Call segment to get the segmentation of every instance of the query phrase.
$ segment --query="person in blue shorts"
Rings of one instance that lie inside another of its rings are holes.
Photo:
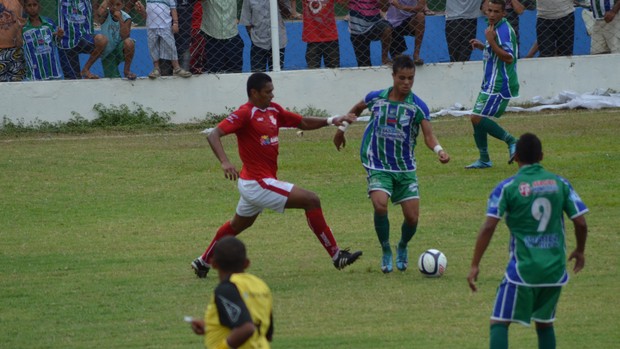
[[[584,215],[588,210],[568,180],[544,169],[540,163],[543,159],[542,144],[538,137],[531,133],[525,133],[517,141],[515,159],[519,166],[517,174],[500,182],[490,194],[487,206],[486,220],[479,231],[467,280],[472,291],[476,291],[481,259],[488,246],[501,218],[505,216],[510,235],[509,260],[503,280],[497,290],[496,299],[490,322],[490,349],[508,349],[508,326],[513,322],[529,325],[532,320],[536,323],[539,349],[556,349],[556,342],[553,324],[562,286],[568,282],[564,212],[573,223],[576,240],[576,247],[569,256],[569,260],[576,260],[573,270],[576,274],[585,266],[585,248],[587,236],[587,225]]]
[[[505,111],[510,99],[519,96],[519,83],[517,73],[518,43],[516,34],[505,18],[505,0],[489,0],[484,8],[487,16],[488,26],[485,30],[486,44],[474,38],[469,41],[472,47],[483,50],[484,76],[480,92],[476,101],[470,118],[474,131],[474,140],[479,152],[479,159],[464,168],[469,169],[479,169],[490,168],[492,164],[488,151],[487,134],[504,142],[508,145],[509,155],[508,165],[513,162],[516,139],[492,119],[499,118]]]
[[[374,209],[374,226],[382,251],[381,269],[383,273],[389,273],[393,271],[392,249],[390,243],[390,223],[388,217],[388,201],[401,206],[404,218],[401,228],[401,238],[396,247],[396,266],[401,272],[408,268],[408,244],[417,230],[419,211],[419,198],[416,160],[414,151],[418,134],[422,132],[426,146],[437,154],[439,161],[444,164],[449,162],[450,158],[447,152],[440,145],[432,131],[429,110],[426,104],[411,91],[414,81],[415,65],[411,56],[399,55],[393,61],[392,71],[393,86],[383,90],[371,91],[364,99],[353,106],[349,112],[350,116],[357,117],[367,108],[371,113],[370,119],[363,136],[360,153],[362,164],[367,171],[368,193]],[[344,128],[340,128],[333,139],[338,151],[345,143]]]

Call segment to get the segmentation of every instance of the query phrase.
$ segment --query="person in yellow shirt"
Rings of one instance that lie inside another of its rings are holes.
[[[191,321],[191,326],[194,333],[205,336],[205,348],[209,349],[252,348],[270,348],[273,332],[273,318],[272,311],[273,301],[271,292],[267,284],[259,278],[251,274],[245,272],[250,263],[247,257],[245,245],[237,237],[227,236],[218,241],[213,250],[212,267],[217,269],[220,282],[214,291],[206,311],[205,319],[195,319]]]

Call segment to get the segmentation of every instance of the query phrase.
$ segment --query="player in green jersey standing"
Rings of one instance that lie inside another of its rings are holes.
[[[504,112],[511,98],[518,97],[519,91],[519,83],[517,73],[518,41],[515,32],[505,18],[505,0],[488,0],[484,7],[487,16],[488,26],[485,30],[486,44],[474,38],[469,41],[472,47],[483,50],[484,76],[481,89],[470,117],[474,132],[474,139],[480,155],[479,159],[464,168],[469,169],[479,169],[488,168],[492,166],[488,151],[487,134],[504,142],[508,145],[509,153],[509,164],[513,163],[516,139],[491,118],[499,118]]]
[[[401,228],[401,238],[397,246],[396,266],[402,272],[408,268],[408,256],[407,245],[417,230],[419,211],[419,198],[414,149],[416,145],[416,139],[421,129],[427,147],[437,153],[440,163],[447,163],[450,159],[449,155],[439,144],[432,131],[428,106],[411,91],[414,82],[415,68],[414,62],[410,56],[401,55],[394,58],[392,69],[393,86],[386,89],[370,92],[366,97],[351,108],[349,115],[358,117],[367,107],[371,113],[370,119],[363,136],[360,154],[363,165],[367,172],[368,192],[374,208],[374,225],[383,253],[381,270],[385,273],[393,272],[392,253],[389,239],[388,200],[401,206],[404,218]],[[339,150],[345,143],[344,130],[340,127],[334,138],[334,143]]]
[[[576,247],[570,255],[569,260],[576,260],[573,270],[576,274],[584,267],[587,226],[584,214],[589,211],[567,180],[546,170],[540,165],[543,155],[541,142],[534,134],[526,133],[520,137],[516,147],[515,159],[520,166],[517,174],[501,182],[490,195],[487,208],[487,217],[478,234],[468,279],[469,287],[476,292],[480,261],[491,240],[500,218],[506,215],[506,223],[510,232],[509,259],[504,278],[498,288],[490,325],[490,349],[508,348],[508,325],[513,322],[529,325],[532,320],[536,323],[539,349],[554,349],[556,345],[554,329],[555,312],[562,288],[568,281],[563,212],[573,221],[576,239]]]

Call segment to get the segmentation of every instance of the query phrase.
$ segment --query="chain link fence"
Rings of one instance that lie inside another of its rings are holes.
[[[23,31],[23,48],[26,65],[26,79],[35,80],[109,77],[134,79],[138,76],[154,78],[167,75],[188,77],[194,74],[374,66],[389,64],[391,57],[400,54],[412,55],[416,64],[480,60],[483,52],[472,49],[469,39],[477,38],[484,41],[485,19],[481,0],[173,0],[13,0],[22,2],[26,22]],[[506,0],[506,18],[518,35],[520,58],[609,53],[620,53],[620,17],[614,14],[620,10],[620,0],[587,0],[579,2],[567,0],[560,7],[557,0]]]

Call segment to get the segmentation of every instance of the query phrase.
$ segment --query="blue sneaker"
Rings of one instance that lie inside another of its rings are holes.
[[[392,257],[392,253],[391,251],[383,254],[382,259],[382,263],[381,270],[384,274],[391,273],[393,270]]]
[[[481,169],[488,168],[492,167],[492,162],[490,161],[487,162],[479,160],[476,160],[476,161],[469,165],[465,166],[465,169]]]
[[[514,161],[516,153],[516,143],[515,143],[508,145],[509,153],[509,159],[508,164],[512,164]]]
[[[408,267],[408,251],[407,247],[406,247],[402,249],[397,247],[397,252],[396,263],[397,269],[401,271],[405,271]]]

